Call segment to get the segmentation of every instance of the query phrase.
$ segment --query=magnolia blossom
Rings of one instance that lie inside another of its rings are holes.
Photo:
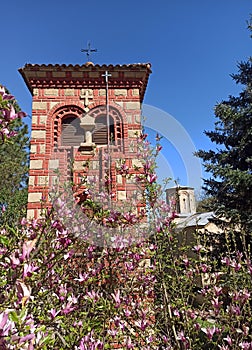
[[[54,310],[56,309],[53,309],[49,310],[49,312],[50,316],[51,314],[52,319],[53,319],[61,312],[59,311]]]
[[[206,333],[208,339],[211,340],[213,336],[217,331],[217,329],[214,325],[213,327],[201,328],[201,330],[205,333]]]
[[[0,86],[0,134],[2,137],[3,142],[6,138],[10,138],[16,135],[15,131],[11,130],[11,126],[14,120],[18,118],[22,118],[27,115],[23,112],[17,112],[16,114],[13,104],[14,100],[14,96],[7,94],[3,86]]]
[[[240,348],[244,350],[251,350],[252,348],[252,342],[244,341],[240,343],[239,344]]]
[[[227,336],[227,337],[222,340],[228,341],[226,342],[231,346],[233,342],[231,337],[228,335]]]
[[[31,252],[34,248],[36,244],[37,239],[33,239],[35,240],[26,241],[23,243],[22,252],[22,257],[21,255],[22,260],[29,259],[30,254]]]
[[[16,282],[17,296],[18,294],[19,301],[21,301],[22,305],[25,305],[30,298],[31,296],[31,290],[32,290],[30,286],[24,283],[22,280],[18,279]]]
[[[120,295],[120,291],[119,288],[116,292],[111,294],[115,302],[115,308],[118,308],[119,307],[121,303]]]
[[[8,312],[6,311],[7,312],[2,312],[0,315],[0,338],[8,335],[10,330],[14,327],[14,322],[10,321],[8,316]]]
[[[39,269],[39,267],[35,265],[34,264],[34,263],[29,264],[25,263],[23,269],[23,279],[25,279],[27,277],[31,277],[33,273]]]

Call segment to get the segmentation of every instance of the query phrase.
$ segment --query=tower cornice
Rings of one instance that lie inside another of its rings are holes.
[[[91,62],[87,62],[86,64],[80,65],[50,64],[46,65],[32,64],[27,64],[22,68],[18,69],[23,78],[28,88],[33,95],[33,88],[105,88],[105,81],[103,75],[106,70],[111,74],[109,81],[109,89],[122,88],[139,88],[140,102],[144,101],[143,100],[151,69],[151,63],[144,63],[117,65],[95,65]]]

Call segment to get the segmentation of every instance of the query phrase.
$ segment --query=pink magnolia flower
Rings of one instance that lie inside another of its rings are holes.
[[[194,246],[193,249],[198,253],[202,250],[203,246],[199,244],[199,245]]]
[[[189,267],[190,263],[189,259],[187,257],[182,260],[184,262],[185,266],[185,267]]]
[[[147,176],[147,180],[150,184],[154,183],[157,179],[157,175],[155,174],[148,174]]]
[[[129,317],[131,314],[131,312],[128,308],[124,310],[124,313],[126,317]]]
[[[65,254],[64,255],[64,260],[66,260],[70,258],[74,255],[75,252],[74,249],[72,249]]]
[[[211,340],[213,336],[218,330],[214,325],[213,327],[203,328],[200,329],[205,333],[206,333],[207,336],[209,340]]]
[[[129,271],[133,271],[134,270],[134,266],[132,262],[125,262],[124,264],[127,270]]]
[[[19,301],[21,301],[23,306],[24,305],[25,305],[30,298],[31,296],[31,288],[30,286],[25,284],[22,280],[17,279],[16,284],[17,293]]]
[[[142,331],[146,331],[145,330],[148,326],[148,322],[146,320],[142,319],[142,320],[135,321],[135,325],[141,329]]]
[[[213,299],[211,302],[213,306],[215,309],[219,309],[222,303],[223,302],[220,302],[218,297],[214,298]]]
[[[180,314],[178,310],[177,309],[173,310],[174,317],[175,316],[177,317],[180,318]]]
[[[27,113],[23,112],[24,111],[19,111],[17,114],[17,116],[18,118],[22,118],[27,116]]]
[[[130,212],[128,212],[123,215],[123,216],[126,221],[130,224],[133,224],[137,222],[137,220],[136,215]]]
[[[209,267],[205,264],[201,264],[200,267],[201,267],[201,271],[204,273],[206,273],[208,271]]]
[[[135,346],[134,345],[132,342],[131,337],[128,337],[126,341],[126,345],[125,343],[126,347],[126,349],[134,349]]]
[[[228,306],[227,309],[228,312],[233,315],[239,316],[241,314],[241,310],[239,306],[237,305],[232,305],[232,304]]]
[[[33,239],[35,240],[26,241],[23,243],[22,252],[22,260],[29,259],[30,254],[31,252],[35,247],[37,240],[38,239]]]
[[[60,285],[59,290],[59,298],[61,301],[65,300],[67,294],[67,290],[66,285]]]
[[[92,291],[88,291],[86,295],[86,298],[90,298],[91,299],[95,302],[97,302],[100,298],[100,297],[99,293],[94,291],[93,289]]]
[[[183,330],[182,329],[179,333],[178,331],[177,338],[177,339],[182,341],[183,343],[187,343],[187,337],[185,335]]]
[[[231,262],[229,258],[227,257],[223,257],[225,258],[221,259],[221,262],[226,265],[229,266],[230,266],[230,262]]]
[[[9,138],[13,137],[17,135],[17,132],[16,132],[12,130],[8,133],[7,137]]]
[[[78,303],[78,299],[72,294],[67,297],[67,301],[72,303],[73,304],[77,304]]]
[[[233,342],[232,343],[232,339],[228,334],[227,337],[223,339],[226,341],[227,341],[227,343],[231,346]]]
[[[115,302],[115,308],[118,308],[119,307],[121,303],[120,296],[120,290],[117,290],[116,293],[113,293],[111,294]]]
[[[71,302],[69,302],[65,305],[63,305],[63,310],[62,308],[61,313],[65,315],[73,311],[75,309],[74,305],[73,307]]]
[[[0,337],[4,337],[8,335],[10,328],[11,330],[13,326],[14,328],[14,323],[10,321],[8,317],[8,313],[4,312],[3,311],[0,315]]]
[[[196,318],[197,317],[194,311],[190,309],[188,309],[187,312],[188,317],[192,319],[192,320]]]
[[[83,273],[79,273],[79,278],[77,278],[73,279],[81,283],[87,281],[89,278],[89,274],[87,273],[81,274]]]
[[[27,219],[23,217],[21,220],[20,224],[23,226],[25,226],[27,223]]]
[[[117,335],[118,331],[119,330],[114,329],[110,330],[109,328],[108,333],[108,334],[112,336],[113,338]]]
[[[163,341],[165,344],[168,343],[168,337],[164,335],[163,334],[162,340],[163,338]]]
[[[78,350],[102,350],[104,347],[104,345],[102,341],[98,339],[99,340],[95,340],[93,336],[93,330],[81,339]]]
[[[250,342],[244,341],[240,343],[239,344],[240,348],[244,350],[251,350],[252,348],[252,342],[248,343]]]
[[[10,265],[12,269],[13,267],[13,269],[20,265],[21,262],[19,256],[18,252],[16,251],[17,252],[13,252],[10,257]]]
[[[7,127],[5,127],[1,129],[1,133],[4,135],[9,135],[10,132]]]
[[[60,311],[56,311],[55,309],[51,309],[50,311],[49,309],[49,313],[52,319],[53,319],[58,315]]]
[[[19,342],[19,344],[21,344],[34,339],[35,338],[35,334],[31,333],[31,334],[26,335],[22,337],[20,337]],[[30,346],[29,345],[29,350],[32,350],[33,349],[33,345],[32,347]],[[29,344],[32,345],[32,343]]]
[[[250,291],[249,293],[247,289],[245,289],[240,291],[239,290],[240,299],[243,300],[241,301],[245,303],[250,297],[251,296]]]
[[[244,325],[242,325],[242,329],[245,336],[248,336],[250,328],[248,326]]]
[[[222,287],[214,286],[214,292],[216,296],[220,296],[222,293]]]
[[[241,265],[240,262],[238,262],[234,260],[232,261],[231,261],[230,265],[233,269],[234,267],[235,272],[239,271],[241,269]]]
[[[115,316],[113,320],[112,318],[112,322],[114,322],[115,326],[120,329],[123,330],[125,327],[124,323],[119,316]]]
[[[38,270],[40,268],[37,266],[33,264],[35,263],[29,264],[25,263],[23,269],[23,279],[27,278],[25,277],[30,277],[33,273],[34,272]]]
[[[17,118],[18,116],[15,111],[14,107],[11,105],[9,110],[7,111],[6,112],[6,118],[9,120],[13,120]]]

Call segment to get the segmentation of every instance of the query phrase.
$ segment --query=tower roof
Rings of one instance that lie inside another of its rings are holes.
[[[109,81],[109,88],[139,88],[141,103],[143,100],[151,69],[151,63],[143,63],[118,65],[100,65],[89,62],[83,65],[47,64],[27,64],[22,68],[18,69],[32,95],[34,88],[58,88],[62,87],[67,88],[105,88],[105,83],[103,75],[106,70],[111,74]]]

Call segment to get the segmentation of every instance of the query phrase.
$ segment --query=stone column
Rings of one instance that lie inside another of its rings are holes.
[[[87,114],[81,118],[80,126],[84,129],[85,133],[85,142],[81,143],[80,148],[85,151],[86,150],[94,149],[95,145],[92,141],[92,133],[95,127],[95,125],[94,118]]]

